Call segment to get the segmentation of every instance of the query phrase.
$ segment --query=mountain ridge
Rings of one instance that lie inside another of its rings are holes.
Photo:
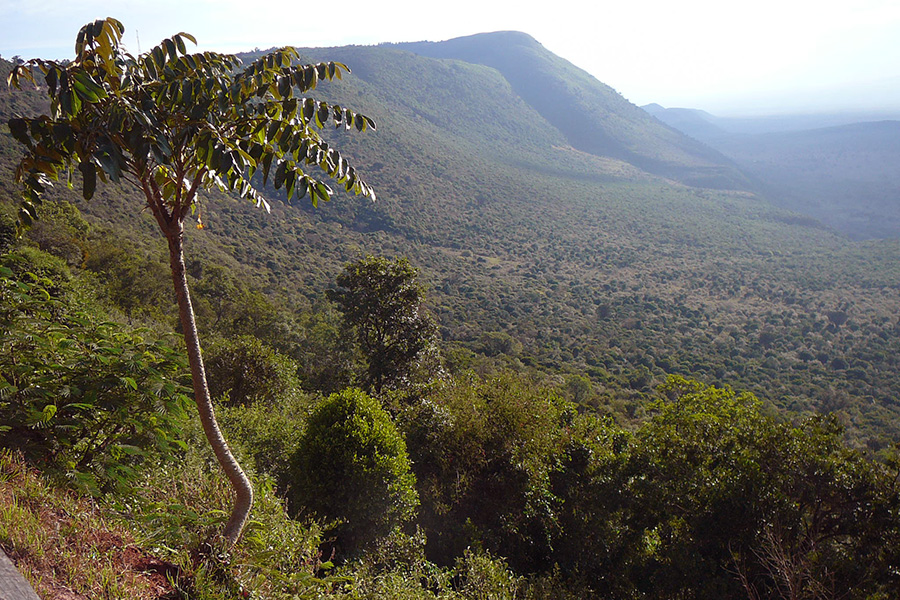
[[[839,115],[744,119],[721,118],[695,109],[667,109],[655,104],[643,107],[655,117],[712,146],[731,158],[755,183],[755,188],[776,205],[811,216],[855,239],[900,238],[900,178],[895,167],[900,158],[900,120],[876,119],[841,124]],[[840,124],[820,126],[835,121]]]
[[[585,71],[546,50],[537,40],[522,32],[504,31],[472,35],[439,42],[409,42],[389,45],[427,57],[462,60],[495,68],[505,77],[515,91],[550,123],[563,133],[574,149],[625,161],[651,173],[675,179],[691,185],[727,189],[747,189],[747,182],[725,156],[665,125],[647,117],[646,113]]]

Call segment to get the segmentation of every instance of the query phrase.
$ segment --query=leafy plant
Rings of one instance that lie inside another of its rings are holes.
[[[270,404],[292,392],[299,390],[300,383],[297,377],[297,365],[289,358],[266,346],[253,336],[239,336],[233,339],[223,341],[212,346],[206,358],[207,371],[210,377],[210,391],[213,397],[223,399],[230,404],[248,404],[256,402],[265,402]]]
[[[292,491],[292,509],[296,513],[306,510],[322,519],[339,522],[335,531],[337,547],[345,553],[352,554],[364,549],[366,545],[412,517],[419,502],[405,442],[388,415],[376,400],[359,390],[349,389],[329,396],[311,415],[292,462],[295,487]]]
[[[180,428],[185,419],[186,388],[179,382],[186,369],[179,350],[153,337],[149,331],[132,329],[100,319],[91,308],[74,305],[68,297],[54,297],[47,291],[53,287],[52,280],[27,273],[15,279],[11,270],[0,266],[0,330],[5,350],[0,356],[0,445],[22,451],[32,461],[64,471],[93,492],[131,481],[136,477],[135,465],[148,458],[169,458],[181,447]]]

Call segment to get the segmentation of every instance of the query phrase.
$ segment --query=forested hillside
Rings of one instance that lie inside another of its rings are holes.
[[[591,379],[597,402],[625,395],[628,414],[640,409],[640,396],[666,373],[684,374],[753,391],[776,406],[802,414],[825,407],[841,409],[855,439],[896,439],[897,285],[900,280],[896,242],[851,243],[809,219],[773,207],[750,193],[689,187],[650,175],[627,162],[574,149],[564,134],[543,118],[498,70],[457,60],[427,58],[390,46],[304,50],[310,59],[334,58],[352,66],[354,75],[321,91],[342,104],[363,105],[380,126],[375,134],[335,137],[379,190],[378,203],[341,196],[328,206],[276,207],[272,215],[228,199],[209,201],[200,211],[206,228],[191,235],[202,256],[245,275],[259,289],[302,311],[315,304],[344,263],[360,253],[406,256],[421,269],[442,336],[461,368],[487,353],[486,338],[509,335],[509,351],[490,358],[518,368],[537,368]],[[129,233],[138,245],[161,248],[151,237],[152,221],[136,228],[132,203],[105,190],[108,201],[79,204],[82,211]],[[12,141],[4,141],[6,161],[13,157]],[[7,175],[4,185],[8,197],[15,193]]]
[[[544,49],[536,40],[521,32],[498,32],[460,38],[437,43],[424,42],[401,44],[396,46],[423,56],[456,59],[470,63],[487,65],[498,70],[518,95],[559,131],[574,148],[596,155],[621,159],[651,173],[662,175],[693,185],[726,189],[740,189],[746,185],[746,180],[728,159],[711,148],[647,118],[646,114],[609,87],[577,67]]]
[[[248,532],[232,558],[209,545],[230,497],[208,468],[212,461],[182,396],[186,380],[165,245],[139,193],[123,184],[102,185],[90,202],[58,183],[24,240],[12,237],[19,189],[12,177],[22,146],[0,130],[0,238],[4,335],[17,350],[1,364],[0,407],[12,416],[0,440],[88,493],[110,500],[114,515],[133,515],[143,547],[163,557],[182,597],[263,597],[556,598],[789,597],[782,584],[797,578],[801,592],[876,596],[895,585],[900,544],[894,444],[900,440],[899,241],[854,242],[808,217],[777,207],[754,192],[755,183],[721,154],[663,124],[523,34],[501,33],[443,42],[299,50],[304,59],[342,61],[353,73],[315,89],[317,97],[362,111],[378,123],[376,132],[323,131],[379,193],[376,203],[341,193],[314,209],[307,199],[282,204],[283,192],[267,189],[272,214],[218,191],[201,196],[187,233],[187,267],[214,394],[228,435],[253,479],[260,498]],[[364,256],[405,258],[403,276],[424,284],[424,349],[385,379],[375,373],[358,323],[348,322],[348,282]],[[0,90],[0,120],[47,110],[40,90]],[[12,454],[1,456],[2,479],[38,496],[27,470]],[[29,544],[0,529],[0,543],[22,549]],[[20,552],[42,570],[36,551]]]
[[[774,404],[800,413],[836,403],[844,409],[853,432],[876,427],[893,439],[892,415],[895,411],[896,287],[899,280],[896,242],[853,244],[810,219],[778,209],[750,193],[692,188],[654,177],[621,160],[574,150],[557,130],[533,110],[499,72],[456,60],[422,58],[390,47],[317,49],[314,60],[330,55],[356,67],[354,77],[332,88],[337,100],[366,98],[381,127],[376,135],[347,141],[381,193],[379,203],[337,202],[323,210],[309,211],[309,218],[355,232],[352,250],[405,255],[421,266],[445,340],[483,354],[485,334],[507,334],[515,341],[512,362],[591,377],[598,390],[625,387],[635,397],[664,372],[687,374],[757,392]],[[858,403],[848,398],[876,399]]]

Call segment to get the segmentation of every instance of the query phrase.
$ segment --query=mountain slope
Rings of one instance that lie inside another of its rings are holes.
[[[693,185],[731,189],[746,188],[746,181],[727,159],[717,152],[648,117],[644,111],[622,98],[619,94],[584,71],[548,51],[527,34],[516,32],[498,32],[458,38],[438,43],[428,42],[407,43],[395,45],[423,56],[458,59],[495,68],[507,79],[516,93],[562,133],[574,148],[594,154],[623,160],[649,172],[678,180]]]
[[[654,103],[641,107],[647,112],[667,125],[696,139],[709,143],[709,140],[727,133],[717,123],[717,118],[703,110],[679,108],[666,108]]]
[[[803,131],[724,137],[712,143],[742,166],[746,172],[760,181],[766,194],[784,207],[810,215],[856,239],[900,237],[900,171],[896,168],[900,161],[900,121],[882,121]]]
[[[495,68],[454,59],[424,57],[394,46],[302,49],[307,58],[345,61],[354,71],[341,82],[321,86],[314,92],[376,118],[379,130],[358,135],[331,130],[325,132],[378,190],[377,204],[340,194],[315,211],[303,201],[289,207],[275,201],[271,215],[216,192],[203,197],[203,230],[188,231],[188,252],[222,265],[298,311],[313,311],[344,263],[363,253],[406,256],[421,269],[452,369],[473,367],[492,335],[510,336],[509,353],[493,358],[504,366],[591,378],[596,406],[619,402],[617,410],[639,416],[650,388],[669,372],[755,391],[773,405],[799,414],[838,407],[856,439],[897,436],[900,340],[895,331],[900,304],[894,289],[900,275],[896,244],[855,245],[808,218],[769,205],[750,193],[694,188],[648,173],[623,160],[579,150]],[[162,251],[150,215],[140,214],[141,197],[127,188],[104,186],[93,202],[78,204],[93,220],[112,224],[146,241],[141,247]],[[1,179],[12,201],[11,166],[17,149],[5,132],[0,138]],[[836,325],[829,316],[839,312],[847,316]],[[625,140],[630,133],[610,130]]]

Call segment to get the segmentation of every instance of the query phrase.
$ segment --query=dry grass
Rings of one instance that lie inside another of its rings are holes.
[[[177,597],[167,575],[172,573],[172,566],[151,556],[136,546],[129,533],[103,516],[93,502],[69,492],[52,488],[37,472],[27,467],[19,457],[8,451],[0,451],[0,545],[17,566],[41,598],[65,600],[125,598],[139,600]]]

